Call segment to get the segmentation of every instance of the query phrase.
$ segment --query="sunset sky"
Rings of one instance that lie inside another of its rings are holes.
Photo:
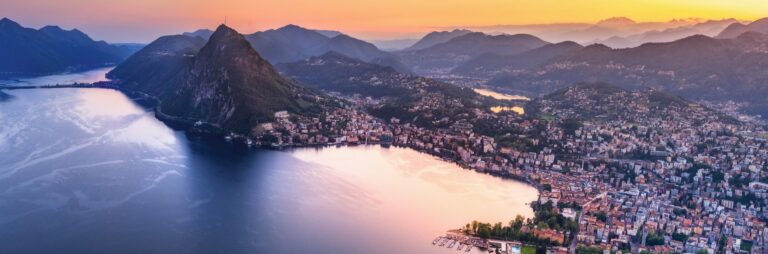
[[[68,29],[76,27],[96,38],[114,42],[148,42],[161,35],[178,33],[203,28],[211,28],[223,22],[225,15],[229,25],[243,33],[279,27],[290,23],[317,29],[334,29],[365,39],[375,39],[416,37],[426,32],[444,27],[575,22],[593,22],[615,16],[624,16],[639,21],[666,21],[671,19],[695,17],[709,19],[733,18],[751,20],[768,16],[768,4],[763,0],[587,0],[572,1],[540,0],[531,1],[509,0],[281,0],[224,0],[214,1],[190,0],[0,0],[0,17],[9,17],[25,26],[37,28],[47,24],[56,24]]]

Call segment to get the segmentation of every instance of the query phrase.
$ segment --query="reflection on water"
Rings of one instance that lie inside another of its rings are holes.
[[[490,110],[495,113],[498,113],[506,111],[512,111],[516,113],[521,115],[525,114],[525,111],[523,107],[517,106],[507,107],[509,106],[494,106],[496,107],[491,107]]]
[[[531,217],[533,211],[525,204],[536,199],[537,190],[527,185],[461,169],[454,165],[407,149],[371,147],[300,149],[280,152],[238,150],[220,142],[191,139],[156,120],[151,112],[139,107],[117,91],[94,89],[10,90],[16,99],[3,103],[0,111],[0,199],[0,253],[38,252],[101,253],[453,253],[457,251],[431,246],[432,239],[446,230],[459,227],[472,220],[507,222],[517,214]]]
[[[499,93],[491,90],[485,89],[472,89],[476,92],[481,95],[490,97],[501,100],[517,100],[528,101],[531,99],[529,98],[524,96],[518,95],[514,95]]]
[[[92,83],[106,80],[105,75],[115,67],[103,67],[84,72],[70,73],[37,77],[8,80],[0,80],[0,86],[30,86],[53,85],[57,85],[71,84],[76,82],[79,83]]]

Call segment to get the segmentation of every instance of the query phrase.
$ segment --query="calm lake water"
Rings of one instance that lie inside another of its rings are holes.
[[[487,89],[481,89],[477,88],[472,90],[481,95],[488,96],[496,99],[503,100],[515,100],[528,101],[531,99],[527,97],[519,95],[515,95],[500,93]]]
[[[105,80],[105,75],[114,67],[105,67],[90,70],[85,72],[69,73],[57,75],[44,76],[11,80],[0,80],[0,85],[15,85],[19,86],[46,85],[58,85],[71,84],[76,82],[81,83],[91,83]]]
[[[508,222],[516,215],[532,216],[532,211],[526,204],[536,199],[537,191],[528,185],[472,172],[408,149],[369,146],[281,151],[239,150],[218,142],[191,139],[156,120],[150,111],[140,107],[118,91],[99,89],[41,89],[7,91],[15,98],[0,104],[0,190],[0,253],[459,253],[453,250],[432,246],[431,241],[446,230],[459,227],[472,220]],[[45,77],[45,82],[56,81],[58,77]]]
[[[472,89],[479,94],[484,96],[488,96],[500,100],[505,100],[530,101],[530,98],[524,96],[499,93],[491,90],[475,88],[476,89]],[[512,107],[504,106],[495,106],[490,108],[491,112],[498,113],[506,111],[511,111],[521,115],[525,114],[524,108],[520,106],[510,106]]]

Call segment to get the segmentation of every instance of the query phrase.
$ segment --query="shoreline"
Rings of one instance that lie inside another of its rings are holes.
[[[50,89],[61,88],[80,89],[84,88],[116,90],[138,105],[153,113],[154,117],[172,130],[183,132],[187,138],[201,137],[209,142],[219,142],[237,149],[250,150],[262,150],[286,151],[302,149],[320,149],[332,147],[379,146],[383,148],[395,147],[408,149],[457,166],[465,170],[469,170],[475,173],[490,175],[504,181],[509,180],[529,186],[536,190],[536,198],[525,204],[528,209],[535,213],[535,209],[529,205],[540,201],[545,191],[542,185],[529,174],[517,174],[509,170],[498,170],[477,168],[468,163],[463,162],[458,158],[454,158],[449,155],[409,142],[401,143],[398,135],[393,135],[389,141],[379,141],[376,135],[369,132],[358,134],[356,141],[345,140],[343,135],[332,138],[334,142],[306,143],[290,143],[278,144],[263,142],[252,143],[251,135],[238,135],[217,126],[209,124],[203,124],[195,119],[189,119],[177,117],[164,113],[161,106],[162,101],[155,96],[121,87],[117,81],[101,81],[93,83],[78,83],[65,85],[17,87],[9,89]],[[399,124],[387,124],[386,129],[399,128]],[[370,115],[366,111],[357,109],[362,113]],[[5,87],[0,87],[1,92]]]
[[[338,147],[347,146],[379,145],[383,147],[393,146],[410,149],[420,153],[429,155],[440,160],[454,164],[464,169],[490,175],[504,179],[509,179],[524,183],[536,188],[539,198],[542,192],[542,187],[539,183],[528,177],[512,174],[507,171],[497,171],[481,170],[475,169],[471,166],[454,159],[445,157],[433,152],[428,149],[420,149],[412,145],[404,144],[400,144],[396,142],[385,142],[361,140],[360,142],[344,142],[301,144],[296,143],[290,144],[270,144],[250,145],[246,144],[249,139],[246,135],[235,135],[234,137],[226,134],[227,131],[217,126],[206,124],[197,124],[196,119],[184,119],[163,113],[160,105],[162,100],[154,96],[144,93],[127,89],[121,87],[114,81],[101,81],[90,84],[54,85],[38,86],[4,87],[0,86],[0,91],[4,89],[12,90],[25,89],[44,89],[67,88],[79,89],[83,88],[104,89],[116,90],[124,94],[130,99],[145,108],[152,111],[157,119],[165,124],[172,129],[181,131],[188,135],[224,139],[227,137],[231,137],[231,141],[226,141],[234,146],[239,146],[248,149],[282,150],[287,149],[310,148],[322,148],[334,146]]]
[[[105,63],[101,64],[88,66],[69,68],[66,70],[53,72],[41,73],[17,72],[10,72],[0,73],[0,81],[18,81],[24,79],[31,79],[41,77],[56,75],[63,75],[74,74],[91,71],[103,68],[115,67],[117,63]],[[16,75],[8,74],[6,73],[16,73]],[[0,87],[6,84],[0,83]]]

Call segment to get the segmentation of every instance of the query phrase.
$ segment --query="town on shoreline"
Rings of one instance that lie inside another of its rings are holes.
[[[533,223],[529,229],[563,239],[545,248],[552,253],[594,253],[607,251],[613,253],[765,253],[767,238],[765,200],[768,195],[768,148],[766,132],[761,124],[735,120],[739,116],[729,116],[702,106],[675,102],[663,106],[648,102],[655,94],[646,92],[620,92],[596,103],[590,96],[601,88],[583,87],[566,91],[567,100],[537,99],[535,117],[513,113],[474,109],[470,119],[450,120],[438,128],[427,128],[393,117],[385,120],[365,112],[372,102],[370,98],[342,97],[350,104],[327,111],[316,117],[299,116],[283,111],[274,113],[275,121],[261,124],[247,134],[230,133],[204,123],[165,116],[155,107],[156,117],[172,126],[187,130],[190,135],[213,135],[231,142],[255,148],[281,149],[285,148],[374,144],[408,147],[476,171],[527,182],[539,190],[538,204],[550,204],[552,212],[577,224],[576,230],[555,226],[559,223]],[[142,105],[154,106],[153,99],[137,92],[123,91]],[[425,111],[440,106],[427,104],[438,100],[424,100],[413,106]],[[122,90],[119,86],[106,82],[98,82],[90,87]],[[599,110],[616,109],[608,113]]]
[[[261,124],[249,135],[224,133],[223,138],[255,147],[282,148],[371,144],[391,145],[411,148],[476,171],[523,181],[535,186],[541,192],[537,204],[551,203],[555,213],[575,222],[579,227],[572,232],[559,228],[542,227],[534,225],[533,229],[561,237],[568,246],[546,248],[554,253],[570,252],[657,253],[765,253],[767,238],[765,200],[768,195],[768,176],[764,174],[768,163],[768,137],[761,124],[734,120],[740,116],[730,116],[698,105],[688,104],[653,105],[648,98],[660,95],[645,91],[619,94],[608,98],[609,105],[596,105],[589,100],[591,89],[570,93],[585,108],[620,108],[610,117],[599,115],[593,120],[574,122],[574,109],[558,105],[556,101],[538,100],[541,117],[522,116],[513,112],[497,113],[475,109],[471,121],[463,119],[448,122],[444,128],[427,128],[393,117],[385,120],[371,115],[364,110],[373,103],[370,98],[342,97],[352,105],[328,111],[320,117],[299,117],[283,111],[275,113],[275,122]],[[418,111],[439,105],[417,104]],[[492,130],[478,131],[478,125]]]

